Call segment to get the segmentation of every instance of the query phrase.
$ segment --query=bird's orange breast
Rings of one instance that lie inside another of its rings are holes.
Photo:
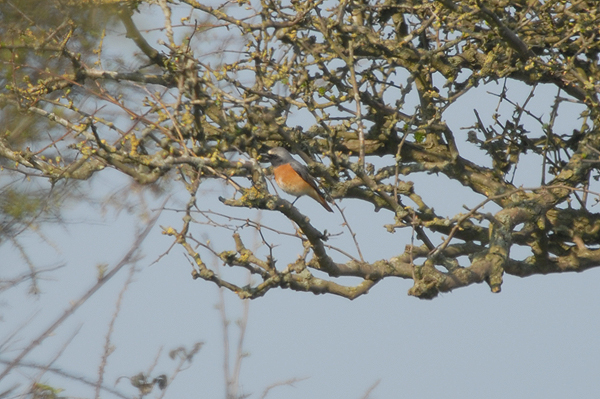
[[[284,164],[274,168],[274,174],[277,185],[285,192],[291,195],[298,197],[302,195],[310,195],[314,188],[308,183],[288,164]]]

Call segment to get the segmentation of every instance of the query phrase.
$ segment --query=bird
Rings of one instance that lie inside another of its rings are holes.
[[[294,159],[286,149],[281,147],[276,147],[269,150],[266,156],[272,165],[276,183],[284,192],[297,197],[292,204],[303,195],[307,195],[318,202],[328,211],[333,212],[325,199],[324,195],[318,187],[314,179],[310,174],[307,167]]]

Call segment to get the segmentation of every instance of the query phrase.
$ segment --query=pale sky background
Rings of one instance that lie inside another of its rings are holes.
[[[519,278],[506,275],[501,294],[492,294],[486,284],[473,285],[425,302],[406,295],[412,281],[388,278],[354,301],[287,290],[271,290],[265,297],[251,301],[245,346],[248,356],[243,362],[240,392],[257,399],[268,385],[294,378],[303,379],[292,386],[274,387],[267,398],[359,398],[379,380],[370,398],[597,398],[600,391],[600,336],[598,280],[600,269],[580,273]],[[159,225],[180,228],[180,214],[165,211],[140,249],[145,256],[137,264],[137,273],[126,291],[112,337],[115,350],[108,359],[104,384],[113,387],[120,376],[130,376],[148,370],[163,347],[151,376],[165,373],[170,376],[177,365],[167,353],[182,345],[190,349],[196,341],[205,342],[189,368],[179,374],[165,395],[171,398],[224,398],[222,333],[216,286],[190,277],[191,267],[178,246],[157,263],[151,264],[171,245],[172,239],[160,234]],[[40,283],[41,296],[29,296],[25,285],[0,295],[0,343],[19,330],[0,353],[1,360],[11,359],[95,282],[98,264],[107,263],[110,269],[121,259],[135,239],[137,217],[108,207],[104,215],[100,207],[82,203],[65,212],[66,225],[43,226],[44,241],[37,232],[27,232],[18,238],[38,268],[66,264]],[[105,338],[119,292],[128,276],[128,268],[124,269],[25,359],[42,365],[62,353],[52,366],[96,381]],[[347,199],[340,202],[358,236],[365,259],[371,261],[400,254],[410,241],[410,230],[388,234],[382,225],[390,222],[390,212],[373,213],[371,208]],[[472,160],[474,149],[462,141],[474,119],[475,106],[488,125],[498,99],[485,91],[499,93],[502,86],[493,84],[474,90],[446,113],[446,120],[456,134],[460,151]],[[463,204],[471,207],[482,201],[442,176],[411,176],[417,190],[441,214],[460,212]],[[338,213],[330,214],[308,198],[302,198],[295,204],[321,229],[344,232],[344,236],[330,241],[355,254]],[[101,201],[116,190],[128,187],[128,179],[108,169],[80,187]],[[212,183],[199,199],[199,208],[257,219],[256,210],[226,208],[217,199],[223,187]],[[94,389],[47,372],[40,381],[66,390],[60,394],[70,397],[93,397]],[[14,247],[6,243],[0,247],[0,274],[6,276],[24,272],[28,268]],[[516,185],[539,186],[539,160],[527,157],[515,176]],[[196,224],[191,228],[196,237],[207,236],[218,249],[232,248],[231,233]],[[274,251],[280,268],[297,257],[298,243],[270,234],[269,241],[280,244]],[[0,392],[20,382],[17,393],[27,391],[28,376],[37,376],[40,370],[20,368],[0,383]],[[234,321],[241,316],[242,303],[233,293],[225,292],[232,344],[236,344],[237,328]],[[580,125],[576,106],[562,109],[555,130],[569,133]],[[546,119],[556,89],[541,90],[531,105]],[[263,212],[260,217],[264,223],[290,232],[291,224],[276,212]],[[173,182],[172,208],[188,200],[185,191]],[[523,102],[528,93],[528,87],[514,84],[511,99]],[[132,397],[138,392],[123,378],[115,388]],[[289,125],[302,124],[302,116],[291,116]],[[252,245],[252,230],[246,229],[246,245]],[[145,196],[153,210],[161,201]],[[140,203],[136,193],[129,196],[131,203]],[[101,398],[115,397],[104,391]],[[149,397],[161,395],[156,388]]]

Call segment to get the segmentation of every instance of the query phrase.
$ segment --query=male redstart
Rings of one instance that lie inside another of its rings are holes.
[[[272,164],[276,183],[285,192],[296,197],[293,203],[300,197],[304,195],[308,195],[322,205],[328,212],[334,212],[327,203],[323,194],[318,187],[313,178],[309,173],[307,167],[294,159],[287,150],[281,147],[275,147],[268,151],[267,157]]]

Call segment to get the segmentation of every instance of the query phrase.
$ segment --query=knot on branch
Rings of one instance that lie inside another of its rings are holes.
[[[428,274],[419,279],[414,281],[414,285],[409,289],[408,294],[416,297],[422,299],[432,299],[436,297],[440,291],[438,287],[440,283],[438,278],[432,274]]]

